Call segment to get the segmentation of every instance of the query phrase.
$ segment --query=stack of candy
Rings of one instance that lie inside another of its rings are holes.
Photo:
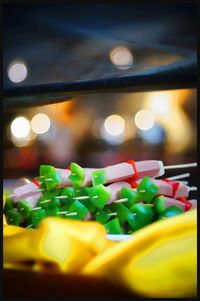
[[[131,233],[153,222],[161,219],[165,219],[196,207],[197,200],[187,200],[190,191],[196,190],[196,187],[190,187],[186,185],[184,181],[179,182],[173,180],[186,177],[190,174],[181,175],[166,179],[159,180],[155,178],[163,175],[165,169],[197,166],[197,163],[169,166],[163,166],[162,161],[151,160],[136,162],[130,160],[126,162],[98,169],[83,168],[74,162],[66,169],[58,169],[48,165],[40,165],[40,177],[36,178],[32,182],[16,188],[11,195],[7,196],[4,211],[8,224],[17,225],[31,229],[35,229],[45,217],[59,217],[80,220],[95,220],[103,224],[109,234],[120,234]]]

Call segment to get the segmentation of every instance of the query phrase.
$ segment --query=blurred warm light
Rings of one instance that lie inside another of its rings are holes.
[[[110,53],[109,55],[111,62],[115,65],[124,69],[129,68],[133,63],[133,56],[129,49],[125,47],[121,46],[114,48]]]
[[[117,135],[113,135],[108,132],[105,127],[103,123],[102,124],[100,128],[101,137],[109,144],[113,145],[117,145],[123,143],[125,141],[125,137],[124,132],[121,133]]]
[[[22,138],[18,138],[13,135],[12,135],[11,139],[13,143],[15,146],[20,148],[21,147],[29,146],[28,145],[30,141],[30,138],[28,134],[26,137]]]
[[[49,130],[50,126],[50,121],[49,117],[46,114],[40,113],[38,114],[37,114],[33,117],[31,121],[31,125],[33,132],[35,132],[37,134],[41,134],[45,133]]]
[[[8,68],[8,73],[9,79],[13,82],[17,83],[21,82],[26,78],[27,74],[27,68],[24,62],[20,62],[14,61],[16,62],[11,63]]]
[[[113,136],[117,136],[123,133],[125,127],[125,123],[124,120],[121,116],[117,115],[109,115],[111,116],[107,117],[104,123],[105,131],[106,129],[107,133]]]
[[[165,138],[165,133],[163,129],[159,124],[155,123],[152,128],[144,131],[145,130],[141,130],[139,133],[139,134],[147,143],[152,144],[159,144],[163,142]]]
[[[14,137],[18,138],[22,138],[26,137],[29,133],[30,129],[30,124],[27,118],[21,116],[14,119],[11,124],[11,131]]]
[[[155,115],[163,115],[165,116],[170,114],[171,112],[170,104],[171,106],[170,99],[170,92],[156,92],[151,94],[150,99],[149,107]]]
[[[135,123],[137,127],[141,130],[147,130],[153,127],[155,119],[153,113],[151,111],[147,110],[141,110],[137,112],[135,116]]]
[[[57,131],[57,127],[55,123],[53,122],[51,122],[51,125],[48,131],[44,133],[39,135],[38,137],[38,141],[39,140],[47,144],[52,143],[52,140],[56,137]]]
[[[192,134],[192,128],[189,119],[181,107],[181,103],[187,98],[189,94],[188,90],[182,90],[166,91],[160,92],[156,92],[148,93],[144,106],[146,109],[150,109],[154,112],[156,120],[159,124],[163,127],[166,134],[166,140],[167,142],[166,147],[171,151],[178,152],[182,151],[192,143],[194,143],[194,138]]]

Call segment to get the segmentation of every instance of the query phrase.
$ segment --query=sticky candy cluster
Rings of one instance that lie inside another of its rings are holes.
[[[37,201],[36,206],[24,199],[20,199],[15,206],[11,199],[7,195],[4,208],[4,212],[6,216],[8,224],[16,225],[25,227],[29,229],[35,229],[45,217],[59,217],[80,220],[95,220],[104,225],[105,228],[109,234],[118,234],[131,233],[157,220],[163,219],[175,215],[182,213],[184,211],[178,206],[174,205],[166,207],[165,197],[158,193],[159,188],[155,185],[147,175],[143,177],[139,184],[135,183],[136,178],[132,179],[135,184],[130,187],[125,186],[120,188],[120,199],[115,199],[109,202],[112,192],[106,182],[106,175],[105,168],[93,171],[92,174],[92,186],[80,186],[84,183],[85,170],[75,163],[71,163],[71,172],[69,178],[72,182],[72,187],[57,188],[61,183],[61,173],[52,166],[46,165],[40,166],[40,175],[38,184],[39,190],[42,194]],[[185,202],[189,210],[191,206],[188,201],[182,198],[182,202]]]

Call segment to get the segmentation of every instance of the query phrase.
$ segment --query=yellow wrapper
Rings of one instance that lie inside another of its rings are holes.
[[[30,230],[21,227],[9,225],[3,227],[3,250],[4,266],[11,267],[11,264],[18,264],[20,263],[25,266],[32,261],[34,268],[36,264],[40,266],[42,270],[50,268],[50,269],[55,271],[76,273],[94,257],[102,252],[107,248],[116,243],[105,240],[106,231],[103,225],[96,222],[88,221],[87,222],[67,220],[60,218],[45,218],[36,230]]]
[[[196,296],[197,292],[197,210],[195,209],[170,218],[169,219],[156,222],[134,233],[131,239],[117,244],[92,260],[82,271],[83,274],[97,275],[106,278],[115,283],[121,283],[133,291],[141,295],[148,297],[161,297],[165,298],[170,297],[187,297]]]

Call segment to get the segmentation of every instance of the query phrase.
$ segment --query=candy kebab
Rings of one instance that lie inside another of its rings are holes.
[[[145,175],[151,177],[158,177],[163,175],[165,169],[192,167],[197,166],[197,163],[182,164],[178,165],[164,166],[162,161],[152,160],[148,160],[136,162],[132,161],[134,160],[129,160],[129,161],[114,165],[105,167],[105,168],[93,171],[94,172],[87,173],[87,178],[85,175],[85,169],[74,163],[71,163],[71,174],[68,178],[73,182],[77,183],[81,186],[91,185],[95,186],[101,184],[107,184],[124,180],[128,179],[132,179],[136,180],[139,178],[143,178]],[[89,177],[91,173],[91,178]]]
[[[163,174],[165,169],[177,168],[192,167],[197,166],[197,163],[181,164],[180,165],[164,166],[163,165],[162,161],[150,160],[135,162],[131,160],[124,163],[117,164],[100,170],[96,169],[88,168],[83,169],[83,168],[74,163],[71,163],[71,166],[66,169],[59,169],[49,165],[40,165],[40,177],[36,178],[33,183],[29,183],[21,186],[15,189],[10,197],[15,203],[20,199],[25,199],[32,196],[38,192],[43,192],[45,189],[50,190],[56,187],[60,188],[65,187],[71,187],[74,182],[82,186],[91,185],[92,183],[92,174],[94,174],[93,184],[104,184],[108,180],[108,182],[117,181],[121,179],[135,179],[144,175],[153,176],[158,176]],[[42,195],[40,194],[33,197],[33,203]],[[109,178],[106,180],[106,176]]]
[[[92,187],[88,187],[88,195],[82,196],[74,197],[74,199],[81,200],[89,200],[97,207],[101,209],[106,204],[110,204],[113,202],[124,202],[128,201],[130,204],[130,199],[136,202],[142,200],[142,199],[151,201],[153,195],[163,195],[174,198],[183,197],[187,198],[189,194],[190,189],[191,188],[181,183],[166,179],[160,180],[156,180],[146,176],[142,179],[139,179],[131,182],[130,180],[117,182],[111,184],[107,186],[105,186],[102,184]],[[128,189],[125,188],[129,188],[128,198],[124,196],[122,192]],[[135,192],[137,187],[138,193]],[[118,198],[121,197],[121,199]]]

